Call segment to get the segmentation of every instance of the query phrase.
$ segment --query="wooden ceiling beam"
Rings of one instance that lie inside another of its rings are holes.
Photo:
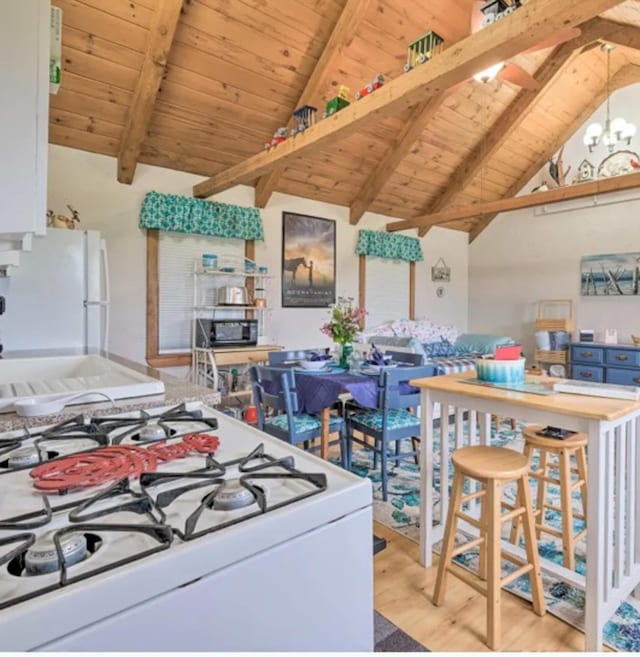
[[[594,19],[606,32],[602,39],[607,41],[613,44],[630,48],[640,50],[640,27],[633,25],[627,25],[618,23],[602,18],[598,18]]]
[[[529,167],[507,191],[506,196],[514,196],[522,190],[549,160],[575,133],[581,126],[585,124],[594,112],[600,107],[607,97],[607,88],[606,83],[589,104],[585,106],[578,116],[568,125],[550,147],[545,150],[537,161]],[[640,66],[629,64],[620,69],[611,79],[611,90],[620,89],[640,81]],[[469,232],[469,243],[473,242],[491,223],[498,213],[492,213],[479,219]]]
[[[431,226],[444,224],[465,219],[486,215],[513,211],[575,199],[640,187],[640,173],[636,173],[615,177],[599,179],[591,182],[561,187],[542,192],[536,192],[523,196],[504,198],[498,200],[474,204],[445,211],[431,217]],[[406,222],[396,222],[388,227],[389,231],[405,230],[407,226],[401,226]]]
[[[619,4],[621,0],[582,0],[578,3],[573,0],[531,0],[510,15],[458,42],[427,63],[391,81],[370,95],[318,123],[294,138],[289,139],[266,152],[262,152],[194,186],[193,192],[196,197],[205,198],[238,184],[247,184],[277,167],[317,149],[321,146],[325,147],[359,130],[388,116],[396,115],[469,78],[478,71],[515,56],[566,28],[578,25]]]
[[[399,134],[389,147],[384,157],[367,180],[350,206],[350,224],[356,225],[410,150],[440,108],[447,93],[441,93],[418,105],[412,111]]]
[[[119,182],[129,184],[133,181],[137,164],[165,69],[180,16],[184,0],[159,0],[149,33],[147,47],[143,64],[128,113],[127,120],[119,147],[117,167],[117,177]]]
[[[337,61],[355,33],[357,25],[366,12],[370,0],[347,0],[321,55],[309,79],[292,112],[297,108],[310,103],[323,91],[330,66]],[[283,169],[278,167],[259,178],[255,186],[254,206],[261,208],[265,208],[282,175]],[[290,119],[289,126],[293,123]]]
[[[608,21],[603,21],[596,17],[581,26],[582,33],[580,37],[564,44],[557,46],[539,68],[534,77],[539,85],[538,89],[521,89],[506,109],[495,121],[485,136],[481,139],[450,180],[446,187],[415,220],[427,215],[436,214],[449,205],[454,197],[463,192],[476,178],[481,172],[483,168],[508,141],[532,108],[548,90],[550,86],[579,53],[582,47],[619,29],[621,25]],[[424,225],[418,229],[421,238],[429,229],[430,225]]]

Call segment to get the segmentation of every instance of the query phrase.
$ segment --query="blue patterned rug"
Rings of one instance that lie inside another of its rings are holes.
[[[374,520],[395,530],[414,541],[419,542],[419,469],[411,457],[401,461],[400,466],[390,469],[388,484],[388,502],[382,501],[380,469],[374,470],[371,450],[353,450],[352,472],[372,480],[374,493]],[[548,611],[576,628],[584,630],[584,592],[556,579],[547,572],[543,571],[543,583]],[[605,643],[614,650],[640,652],[640,599],[630,598],[620,606],[606,625],[604,631]],[[511,430],[508,423],[503,423],[498,431],[492,430],[492,445],[508,446],[521,452],[524,444],[520,430]],[[541,555],[561,565],[563,560],[561,541],[547,534],[543,534],[538,546]],[[506,587],[511,592],[530,600],[529,578],[525,575]],[[586,545],[583,540],[576,547],[576,571],[585,574]],[[473,570],[477,569],[478,552],[471,550],[457,558],[461,564]],[[561,529],[560,513],[547,509],[545,515],[545,523]],[[505,487],[505,499],[515,501],[515,485]],[[549,501],[559,496],[559,488],[548,485]],[[574,492],[574,505],[581,512],[579,491]],[[440,467],[436,459],[434,478],[439,485]],[[436,499],[434,515],[438,522],[440,515],[439,503]],[[503,565],[505,574],[516,567],[507,562]],[[451,449],[455,447],[454,434],[452,429],[449,437]],[[576,533],[583,527],[581,521],[575,520]],[[450,483],[454,468],[450,462],[448,475]],[[505,522],[504,530],[507,535],[511,525]],[[435,440],[437,456],[439,436],[436,432]],[[533,497],[535,501],[535,481],[532,485]],[[407,451],[410,447],[408,439],[404,446]]]

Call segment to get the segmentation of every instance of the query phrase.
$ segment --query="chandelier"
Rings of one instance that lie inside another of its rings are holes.
[[[611,52],[614,48],[612,44],[605,43],[600,47],[607,55],[607,87],[606,118],[604,126],[597,122],[590,124],[587,128],[583,138],[584,145],[588,147],[590,152],[601,143],[606,146],[609,152],[613,152],[616,146],[620,143],[630,144],[632,139],[636,133],[637,127],[633,124],[620,117],[611,120],[610,115],[610,60]]]

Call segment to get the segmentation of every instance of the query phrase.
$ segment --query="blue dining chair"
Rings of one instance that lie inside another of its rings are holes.
[[[309,442],[321,437],[321,421],[319,417],[300,412],[295,384],[295,373],[291,370],[284,370],[278,367],[253,366],[250,370],[250,377],[253,394],[258,414],[258,428],[263,431],[293,445],[303,444],[304,449],[309,449]],[[339,438],[342,464],[345,464],[347,444],[346,426],[342,417],[330,416],[329,433],[339,433]],[[320,447],[314,447],[309,450],[314,451]]]
[[[392,358],[392,362],[408,366],[420,366],[424,364],[424,355],[415,353],[394,351],[392,350],[388,350],[383,353]]]
[[[407,384],[409,380],[433,376],[433,365],[382,369],[378,381],[378,409],[357,408],[347,415],[348,438],[346,448],[346,469],[351,467],[353,442],[359,444],[374,451],[374,468],[379,454],[381,462],[381,479],[383,500],[387,501],[388,477],[387,465],[389,460],[398,463],[401,459],[412,457],[417,460],[419,452],[420,418],[412,410],[420,407],[420,392]],[[406,438],[412,438],[412,450],[408,452],[401,452],[401,441]],[[355,430],[374,439],[373,445],[363,439],[354,437]],[[390,455],[386,446],[395,441],[395,453]]]

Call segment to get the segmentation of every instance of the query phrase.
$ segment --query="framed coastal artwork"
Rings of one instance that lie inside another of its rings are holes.
[[[289,212],[283,212],[282,287],[282,307],[326,308],[335,302],[336,242],[336,222],[332,220]]]
[[[586,296],[618,296],[639,295],[640,279],[640,253],[609,254],[604,254],[585,256],[581,259],[581,295]]]

